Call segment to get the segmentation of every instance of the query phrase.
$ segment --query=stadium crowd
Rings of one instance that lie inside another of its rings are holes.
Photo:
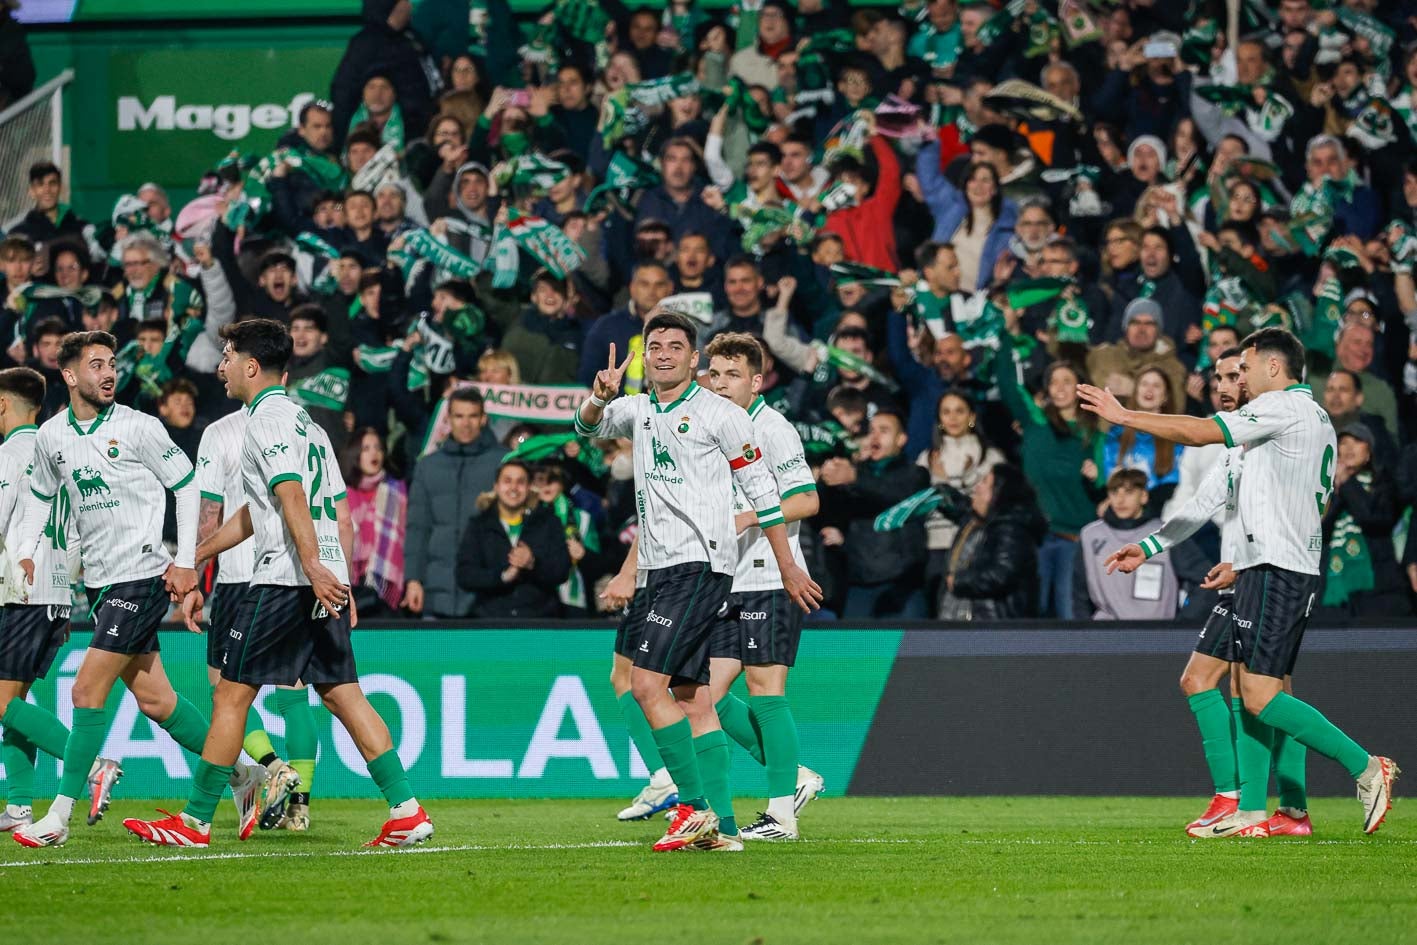
[[[638,353],[641,320],[661,303],[697,320],[701,346],[724,330],[754,333],[770,353],[761,394],[799,427],[821,490],[821,512],[801,534],[831,617],[1148,619],[1206,614],[1214,599],[1199,585],[1219,553],[1213,527],[1133,575],[1101,575],[1100,560],[1192,495],[1221,448],[1190,449],[1095,423],[1078,405],[1078,382],[1104,384],[1138,410],[1209,415],[1214,362],[1254,327],[1287,326],[1308,346],[1310,383],[1339,431],[1321,615],[1359,617],[1410,615],[1417,584],[1417,544],[1406,541],[1417,490],[1417,284],[1417,19],[1407,3],[1243,0],[1233,21],[1218,1],[917,0],[896,8],[847,6],[839,0],[747,0],[730,12],[673,0],[665,10],[628,9],[617,0],[560,0],[538,21],[518,22],[502,0],[470,20],[466,1],[364,0],[362,21],[328,89],[269,154],[218,154],[184,207],[157,185],[134,179],[107,219],[85,221],[61,201],[61,170],[42,163],[28,169],[33,210],[0,241],[4,304],[0,366],[31,364],[50,381],[48,416],[66,403],[57,346],[66,331],[104,328],[120,338],[120,401],[154,411],[194,461],[202,427],[235,407],[216,375],[222,325],[249,315],[281,319],[295,338],[288,387],[338,447],[356,525],[354,572],[361,611],[484,618],[579,616],[597,611],[596,584],[616,571],[636,530],[628,443],[576,438],[566,415],[532,423],[507,417],[481,391],[588,385],[611,351]]]

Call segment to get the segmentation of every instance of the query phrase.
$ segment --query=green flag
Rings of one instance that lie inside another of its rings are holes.
[[[1058,298],[1066,288],[1074,284],[1072,278],[1046,277],[1018,280],[1009,284],[1007,291],[1008,303],[1011,308],[1022,309]]]
[[[898,530],[912,520],[925,518],[943,502],[943,498],[933,486],[912,495],[881,512],[874,520],[873,529],[877,532],[882,532]]]

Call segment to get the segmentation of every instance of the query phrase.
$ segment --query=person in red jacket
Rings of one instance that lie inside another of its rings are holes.
[[[831,169],[835,178],[856,186],[858,197],[855,205],[834,211],[828,217],[825,230],[842,236],[846,259],[895,272],[899,270],[893,221],[894,212],[901,194],[901,174],[899,162],[889,141],[874,132],[873,124],[869,143],[875,158],[876,172],[873,179],[864,164],[850,157],[840,158],[833,162]]]

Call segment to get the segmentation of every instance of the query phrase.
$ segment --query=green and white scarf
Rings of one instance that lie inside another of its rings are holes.
[[[923,519],[927,517],[943,502],[943,498],[935,487],[931,487],[920,491],[891,506],[879,514],[873,522],[873,531],[882,532],[898,530],[906,525],[909,521]]]
[[[344,367],[328,367],[316,374],[294,381],[287,389],[291,399],[304,407],[338,411],[344,411],[350,391],[350,372]]]
[[[1327,607],[1345,605],[1353,596],[1372,590],[1375,586],[1375,576],[1369,547],[1361,527],[1357,523],[1351,513],[1344,511],[1336,520],[1327,550],[1327,572],[1322,604]],[[1366,490],[1371,488],[1373,477],[1370,471],[1356,473],[1355,480]]]
[[[558,279],[563,279],[583,264],[586,258],[586,252],[559,228],[540,217],[525,214],[513,209],[508,214],[505,230],[516,244],[534,257]],[[494,273],[498,260],[494,250]],[[516,279],[514,267],[511,278]]]
[[[813,376],[813,382],[820,384],[826,384],[830,378],[830,368],[857,373],[893,392],[899,390],[899,385],[892,379],[858,356],[818,340],[813,340],[810,345],[818,357],[818,364]]]
[[[406,145],[404,120],[401,107],[395,103],[381,133],[381,143],[385,145],[391,145],[401,152]],[[349,129],[351,131],[360,124],[370,120],[370,114],[366,106],[362,102],[351,118]]]

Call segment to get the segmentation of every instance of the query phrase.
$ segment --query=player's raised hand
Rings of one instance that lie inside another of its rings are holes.
[[[1236,583],[1237,576],[1230,562],[1222,562],[1211,568],[1201,586],[1204,590],[1219,590],[1231,587]]]
[[[182,599],[181,610],[186,627],[192,632],[199,634],[203,633],[200,624],[203,618],[203,596],[200,591],[194,588]]]
[[[349,601],[349,589],[327,568],[321,564],[316,563],[305,568],[306,575],[317,598],[332,615],[344,609]]]
[[[784,589],[792,600],[807,614],[819,608],[824,596],[821,588],[804,570],[795,564],[782,570],[782,577]]]
[[[1108,575],[1120,571],[1125,574],[1130,574],[1146,561],[1146,554],[1139,544],[1131,543],[1126,545],[1109,555],[1104,562],[1104,566]]]
[[[1096,387],[1092,385],[1079,383],[1077,387],[1077,393],[1082,407],[1114,425],[1122,425],[1125,419],[1126,411],[1110,390]]]
[[[593,394],[601,400],[609,401],[619,394],[623,378],[633,357],[633,352],[617,365],[616,360],[616,345],[612,342],[609,346],[607,367],[597,373],[593,387]]]
[[[164,582],[172,602],[181,602],[196,586],[197,578],[195,569],[179,567],[174,563],[170,565],[164,574]]]
[[[34,575],[35,567],[33,559],[25,558],[20,561],[19,564],[25,576],[28,585],[33,586],[34,582]]]
[[[629,574],[617,573],[606,586],[600,595],[600,599],[613,611],[623,610],[628,604],[635,591],[635,574]]]

